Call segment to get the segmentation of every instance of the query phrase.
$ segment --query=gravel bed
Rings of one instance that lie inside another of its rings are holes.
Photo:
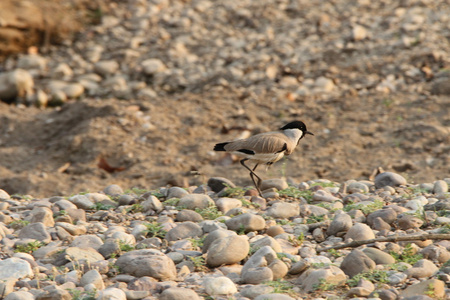
[[[90,192],[62,197],[35,198],[30,195],[11,195],[0,189],[0,291],[5,299],[252,299],[333,299],[352,298],[391,299],[447,299],[450,294],[450,209],[449,178],[428,183],[410,184],[400,175],[392,172],[381,172],[373,180],[334,182],[325,179],[313,180],[294,185],[279,178],[262,181],[263,197],[258,196],[255,188],[235,186],[232,181],[222,177],[212,177],[203,185],[186,188],[175,187],[146,190],[134,188],[126,190],[114,183],[97,192]],[[358,247],[345,244],[360,242]]]

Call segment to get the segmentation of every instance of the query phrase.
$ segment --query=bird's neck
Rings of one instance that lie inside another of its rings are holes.
[[[300,130],[300,129],[294,128],[296,129],[286,129],[282,132],[294,143],[297,144],[299,140],[303,135],[303,131]]]

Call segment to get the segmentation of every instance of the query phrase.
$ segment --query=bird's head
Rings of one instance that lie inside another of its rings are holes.
[[[299,140],[305,136],[305,134],[315,135],[313,133],[308,131],[305,124],[301,121],[293,121],[280,128],[280,130],[297,129],[299,129],[302,133],[302,134]]]

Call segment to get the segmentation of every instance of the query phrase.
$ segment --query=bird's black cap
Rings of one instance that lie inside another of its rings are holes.
[[[280,128],[280,130],[293,129],[300,129],[305,134],[309,134],[314,135],[314,134],[308,131],[305,124],[301,121],[293,121]]]

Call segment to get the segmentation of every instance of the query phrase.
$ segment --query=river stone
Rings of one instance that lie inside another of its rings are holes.
[[[277,293],[271,293],[269,294],[265,294],[259,295],[252,300],[295,300],[295,299],[285,294]]]
[[[162,204],[158,198],[153,195],[150,195],[147,199],[141,203],[142,207],[144,213],[147,213],[153,211],[157,213],[160,213],[164,208],[163,204]]]
[[[346,241],[351,239],[352,240],[358,241],[363,240],[374,239],[375,235],[372,229],[367,225],[363,223],[357,223],[351,227],[347,232],[345,236]]]
[[[37,296],[35,300],[71,300],[72,298],[71,294],[67,290],[60,288],[54,287],[56,288],[46,290],[42,293]]]
[[[140,277],[143,276],[149,276],[163,281],[168,280],[173,280],[176,278],[177,274],[174,262],[167,256],[158,250],[152,249],[144,249],[142,250],[134,250],[124,254],[117,259],[116,264],[123,272],[131,275]]]
[[[76,236],[70,245],[72,247],[78,247],[83,248],[90,247],[96,250],[98,250],[103,243],[103,241],[98,236],[90,234],[86,235]]]
[[[266,234],[272,237],[274,237],[280,234],[281,234],[285,233],[284,228],[278,225],[274,225],[274,226],[269,227],[266,232]]]
[[[203,253],[206,253],[210,246],[215,240],[232,235],[237,235],[236,232],[228,230],[222,229],[218,229],[209,233],[205,238],[203,243],[203,247],[202,249]]]
[[[435,264],[429,260],[425,259],[421,259],[413,265],[413,267],[406,270],[404,272],[408,277],[409,278],[424,278],[432,276],[435,273],[439,270]]]
[[[57,222],[55,225],[55,227],[60,227],[67,231],[69,233],[74,236],[82,235],[86,233],[87,231],[86,227],[82,225],[74,225],[69,223],[63,222]]]
[[[21,69],[16,69],[10,72],[0,73],[0,99],[6,102],[12,102],[16,100],[16,98],[22,98],[33,93],[34,82],[32,76],[28,71]]]
[[[264,246],[270,246],[274,251],[278,253],[282,252],[282,249],[278,241],[275,239],[269,236],[266,236],[262,238],[255,241],[251,243],[251,247],[256,249],[260,248]]]
[[[37,206],[33,208],[34,209],[30,212],[31,216],[30,223],[42,223],[44,226],[49,227],[53,227],[55,223],[53,217],[53,213],[50,208],[46,207],[39,207]]]
[[[276,259],[272,261],[268,266],[272,271],[273,275],[273,280],[278,280],[284,278],[288,272],[289,270],[287,265],[283,261],[279,259]]]
[[[235,235],[231,235],[214,240],[208,248],[206,262],[208,266],[213,267],[217,267],[221,265],[228,265],[240,262],[242,260],[247,256],[250,248],[249,243],[246,237]],[[211,233],[212,234],[218,230]]]
[[[170,287],[162,292],[158,299],[161,300],[185,300],[187,299],[192,300],[200,300],[200,298],[196,292],[194,290],[185,288],[175,287]]]
[[[230,198],[219,198],[216,202],[217,208],[224,214],[225,214],[232,209],[242,207],[242,201],[238,199]]]
[[[449,191],[449,187],[446,181],[442,180],[437,180],[434,184],[433,189],[433,193],[436,194],[443,194],[448,192]]]
[[[422,226],[424,222],[420,219],[412,215],[405,214],[399,216],[397,221],[398,223],[399,228],[403,230],[413,229],[417,229],[421,227]]]
[[[266,215],[272,217],[276,219],[285,219],[300,215],[300,208],[298,203],[278,202],[276,203],[275,203],[266,211]]]
[[[36,299],[34,295],[32,293],[25,291],[15,291],[17,292],[13,292],[7,295],[3,300],[34,300]]]
[[[0,260],[0,280],[17,279],[28,277],[33,277],[34,275],[30,263],[25,260],[15,257]]]
[[[0,199],[10,199],[10,195],[5,191],[2,189],[0,189]]]
[[[34,239],[40,241],[44,243],[48,243],[51,241],[51,237],[49,233],[47,231],[43,223],[37,222],[39,223],[32,223],[26,226],[20,230],[19,237],[21,239]]]
[[[341,211],[338,211],[338,213],[337,211],[333,220],[330,224],[327,230],[327,234],[330,235],[335,235],[339,232],[346,232],[353,226],[351,217],[347,214]]]
[[[301,273],[307,269],[310,265],[311,264],[307,261],[303,259],[301,259],[293,264],[291,267],[288,272],[289,274],[296,275]]]
[[[235,186],[235,184],[228,179],[223,177],[212,177],[208,180],[207,184],[211,189],[213,191],[216,193],[218,193],[227,187],[234,188]]]
[[[271,269],[267,267],[252,267],[254,268],[249,268],[245,270],[246,271],[241,273],[241,280],[243,283],[252,284],[259,284],[273,280],[273,273]]]
[[[127,300],[125,292],[118,288],[110,287],[99,292],[99,294],[96,300]]]
[[[231,230],[235,231],[244,230],[244,232],[256,231],[261,230],[265,228],[265,220],[261,216],[249,213],[244,213],[242,214],[234,217],[225,221],[226,226]]]
[[[363,251],[356,249],[349,254],[345,257],[340,266],[343,272],[351,278],[360,273],[368,271],[374,269],[376,265],[374,261],[367,256]]]
[[[385,172],[378,174],[375,178],[375,186],[377,189],[382,188],[385,186],[391,186],[393,187],[402,185],[406,185],[407,183],[406,179],[402,176],[396,173],[390,172]]]
[[[103,281],[102,275],[100,274],[98,270],[93,269],[87,272],[82,276],[80,281],[80,285],[84,287],[88,284],[93,284],[97,290],[101,290],[105,289],[105,285]]]
[[[276,179],[271,179],[263,180],[260,187],[261,191],[263,191],[269,189],[274,188],[279,191],[282,190],[286,189],[289,187],[287,182],[283,179],[275,178]]]
[[[93,263],[102,260],[104,260],[104,257],[94,249],[92,248],[91,248],[69,247],[65,249],[65,256],[69,258],[71,259],[69,260],[76,262],[81,261],[85,261],[89,263]]]
[[[87,210],[91,209],[94,205],[94,202],[90,200],[87,196],[83,195],[77,195],[70,197],[68,200],[70,201],[78,207],[76,208]]]
[[[268,265],[277,258],[276,252],[269,246],[263,246],[254,253],[247,261],[244,265],[241,273],[245,273],[246,270],[251,268],[264,267]]]
[[[445,284],[443,281],[436,279],[429,279],[412,285],[407,287],[407,288],[400,292],[400,296],[405,298],[420,295],[426,295],[431,293],[435,299],[442,299],[445,295]]]
[[[234,283],[227,277],[222,276],[220,277],[210,277],[206,279],[203,283],[203,285],[205,289],[207,294],[211,296],[224,295],[231,295],[237,292],[237,289]]]
[[[297,284],[300,284],[303,290],[307,292],[311,292],[315,290],[317,285],[323,280],[324,280],[328,283],[337,285],[341,285],[345,282],[347,278],[343,271],[339,268],[335,266],[330,265],[328,267],[311,271],[303,274],[297,279]]]
[[[188,209],[195,210],[196,208],[200,209],[204,209],[215,205],[213,200],[207,195],[203,194],[189,194],[179,199],[178,206]]]
[[[203,233],[202,229],[198,224],[191,222],[184,222],[182,223],[178,223],[176,227],[173,228],[166,233],[165,238],[168,241],[173,241],[201,236]]]
[[[240,290],[240,294],[244,297],[252,299],[260,295],[266,294],[270,294],[274,289],[273,287],[267,285],[261,284],[259,285],[249,285],[243,286]]]
[[[391,226],[387,223],[381,218],[379,217],[375,217],[372,222],[372,226],[371,227],[375,230],[379,231],[384,230],[391,230]]]
[[[450,95],[450,78],[448,77],[443,77],[439,78],[436,78],[431,88],[431,93],[435,95]]]
[[[385,252],[375,248],[371,248],[369,247],[362,250],[364,253],[378,265],[393,264],[395,263],[395,258],[394,258],[389,254]]]
[[[119,63],[113,60],[103,60],[105,61],[100,61],[95,64],[94,67],[94,71],[98,74],[104,77],[115,74],[119,68]]]
[[[178,222],[188,222],[186,221],[195,222],[199,222],[203,221],[203,217],[198,213],[192,210],[186,209],[182,209],[184,210],[179,211],[177,215],[175,220]]]
[[[397,219],[397,212],[392,208],[384,208],[378,210],[371,213],[367,216],[367,224],[370,226],[374,225],[373,224],[373,220],[378,217],[382,219],[387,223],[390,225]]]
[[[432,244],[432,245],[427,246],[419,252],[421,253],[425,259],[428,259],[433,261],[437,261],[440,263],[444,263],[450,260],[450,252],[444,247],[440,245],[436,245]]]

